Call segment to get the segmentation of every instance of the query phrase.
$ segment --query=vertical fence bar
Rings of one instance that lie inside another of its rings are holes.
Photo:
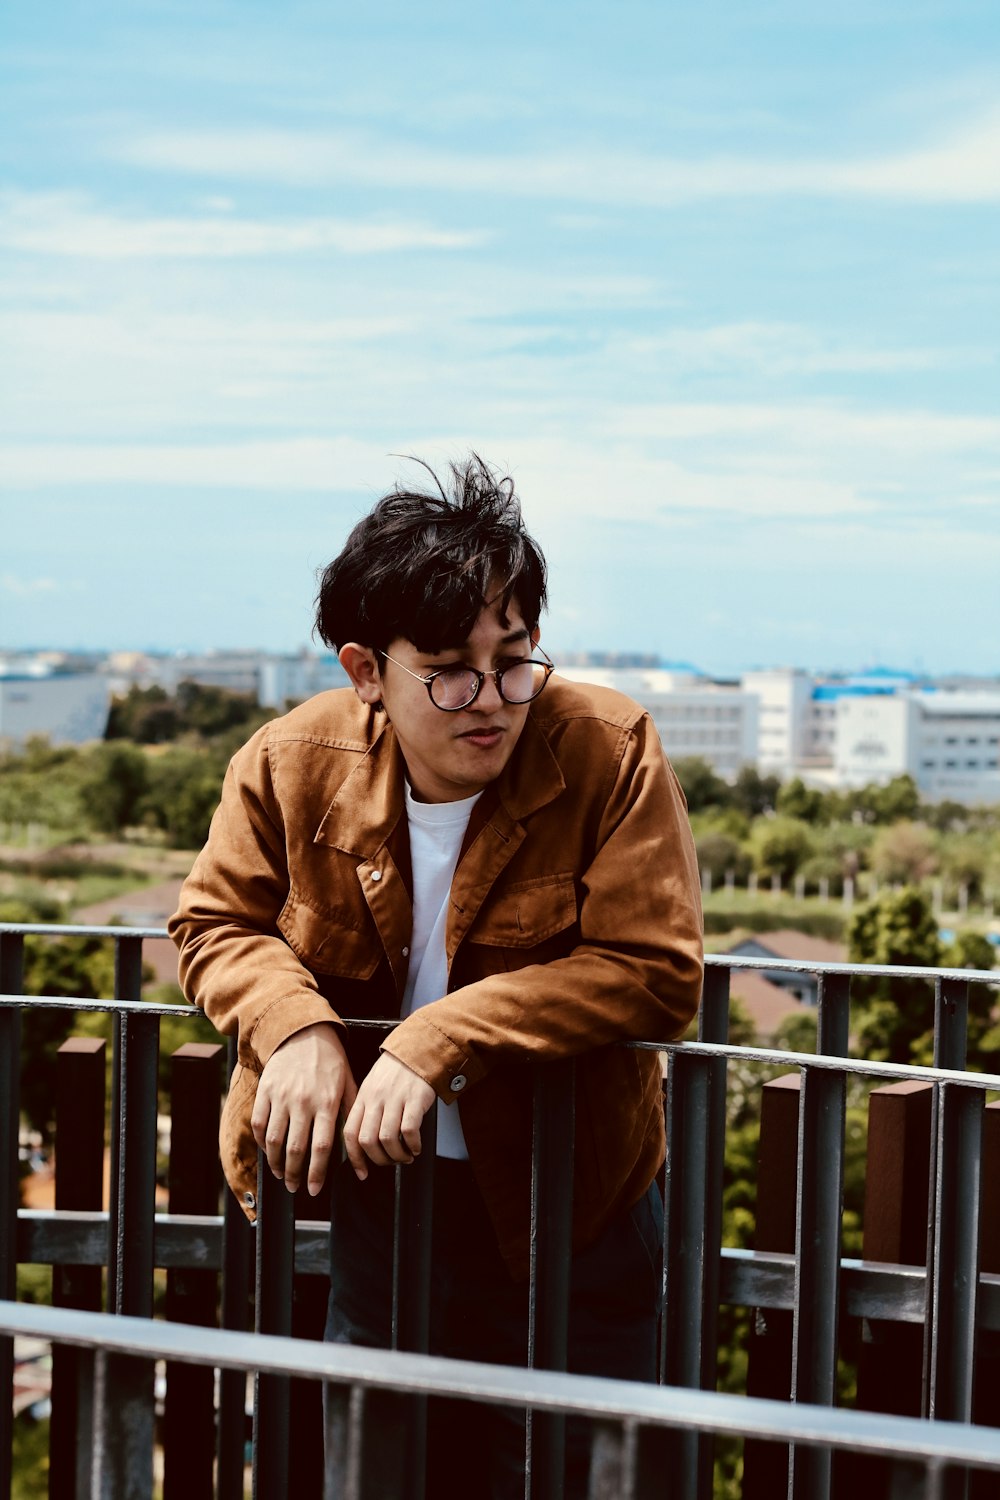
[[[575,1060],[571,1058],[535,1066],[534,1073],[529,1300],[529,1366],[562,1371],[567,1367],[569,1309],[572,1250],[572,1202],[575,1126]],[[566,1423],[562,1414],[529,1413],[527,1462],[528,1484],[532,1500],[563,1500]]]
[[[785,1075],[766,1083],[761,1090],[761,1116],[758,1152],[754,1249],[791,1254],[795,1251],[799,1119],[801,1078],[798,1073]],[[783,1308],[752,1308],[748,1354],[747,1394],[787,1401],[791,1394],[793,1313]],[[783,1443],[748,1438],[744,1443],[743,1500],[770,1500],[787,1492],[789,1448]]]
[[[421,1126],[421,1152],[410,1165],[395,1169],[396,1208],[394,1231],[393,1317],[393,1347],[403,1351],[425,1353],[429,1350],[434,1203],[434,1180],[437,1133],[437,1106],[428,1111]],[[411,1500],[423,1500],[426,1486],[428,1404],[425,1396],[415,1395],[407,1401],[407,1452],[406,1469]]]
[[[290,1336],[292,1317],[292,1281],[294,1269],[294,1198],[273,1175],[262,1152],[258,1161],[256,1295],[256,1332]],[[253,1494],[256,1500],[283,1500],[289,1489],[289,1414],[290,1380],[287,1376],[257,1375],[255,1385],[253,1445]]]
[[[101,1038],[73,1037],[64,1042],[57,1052],[55,1160],[56,1164],[55,1211],[100,1210],[103,1205],[106,1085],[106,1042]],[[52,1347],[51,1415],[49,1437],[49,1491],[68,1500],[85,1500],[88,1491],[77,1492],[76,1451],[82,1432],[77,1402],[79,1351],[66,1346]],[[100,1312],[102,1304],[102,1267],[96,1266],[54,1265],[52,1280],[53,1305]]]
[[[112,1147],[108,1266],[109,1302],[111,1312],[147,1317],[152,1315],[152,1280],[155,1204],[158,1032],[158,1016],[119,1011],[115,1016],[114,1039]],[[115,999],[132,1001],[141,999],[141,938],[125,937],[116,939],[115,972]]]
[[[951,1084],[938,1085],[939,1099],[936,1150],[937,1163],[933,1223],[934,1252],[928,1278],[932,1283],[933,1319],[930,1344],[929,1415],[935,1419],[970,1422],[972,1413],[979,1260],[979,1200],[983,1121],[983,1095],[980,1090]],[[949,1500],[968,1494],[968,1474],[955,1470],[944,1481]]]
[[[667,1083],[667,1160],[665,1178],[664,1309],[661,1327],[661,1378],[664,1384],[700,1388],[703,1376],[706,1237],[708,1210],[707,1148],[711,1105],[711,1060],[688,1055],[680,1048],[669,1055]],[[670,1434],[664,1444],[664,1474],[670,1476],[671,1494],[692,1499],[697,1493],[701,1439],[696,1432],[683,1430]]]
[[[792,1400],[819,1405],[833,1405],[835,1393],[846,1090],[845,1075],[807,1067],[803,1071],[799,1127],[795,1292],[793,1323]],[[827,1449],[792,1447],[790,1454],[789,1494],[797,1500],[828,1500],[831,1478],[831,1453]]]
[[[218,1152],[205,1144],[216,1140],[219,1122],[221,1045],[189,1043],[182,1045],[171,1057],[171,1128],[169,1170],[169,1211],[173,1214],[214,1214],[218,1211],[220,1184]],[[164,1500],[212,1500],[215,1439],[214,1372],[211,1367],[171,1361],[167,1364],[164,1409]],[[210,1327],[216,1323],[217,1279],[216,1272],[194,1267],[167,1271],[166,1315],[169,1320]]]
[[[17,1276],[17,1215],[19,1200],[19,1112],[20,1012],[17,1006],[0,1007],[0,1298],[15,1300]],[[0,1337],[0,1495],[9,1495],[12,1473],[14,1344],[12,1337]],[[24,943],[22,934],[3,932],[0,936],[0,993],[20,994],[23,988]]]
[[[98,1500],[153,1500],[153,1367],[150,1362],[96,1350],[94,1364],[93,1437],[91,1483],[88,1495]]]
[[[227,1190],[224,1194],[223,1211],[223,1260],[221,1306],[221,1321],[224,1328],[245,1331],[247,1327],[251,1285],[254,1231],[233,1193]],[[223,1368],[219,1373],[219,1402],[217,1448],[217,1480],[218,1500],[243,1500],[246,1441],[246,1402],[247,1378],[243,1371]],[[227,1066],[230,1077],[238,1060],[237,1038],[229,1037],[227,1048]]]
[[[909,1080],[875,1089],[869,1095],[862,1254],[863,1261],[924,1266],[926,1259],[933,1086]],[[862,1410],[919,1417],[922,1403],[923,1326],[886,1319],[864,1319],[859,1357],[857,1406]],[[866,1500],[888,1500],[892,1466],[884,1456],[840,1451],[834,1460],[836,1494],[863,1494]]]

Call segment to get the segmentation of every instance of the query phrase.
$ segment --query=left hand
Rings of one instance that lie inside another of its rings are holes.
[[[382,1053],[362,1083],[343,1128],[343,1139],[347,1155],[359,1180],[367,1179],[369,1162],[382,1166],[411,1163],[421,1150],[420,1125],[436,1098],[435,1091],[425,1080],[390,1054]]]

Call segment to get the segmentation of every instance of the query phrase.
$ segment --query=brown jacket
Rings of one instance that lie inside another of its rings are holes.
[[[619,1039],[671,1040],[681,1035],[697,1008],[703,968],[698,872],[682,795],[646,712],[616,692],[554,679],[532,707],[511,760],[475,808],[453,883],[447,937],[449,993],[386,1031],[352,1028],[346,1040],[356,1079],[367,1071],[381,1044],[459,1108],[470,1159],[511,1270],[525,1275],[528,1255],[532,1061],[578,1054],[573,1234],[578,1248],[595,1239],[615,1211],[639,1199],[663,1160],[664,1142],[658,1057],[613,1046]],[[233,758],[207,844],[185,884],[170,930],[181,951],[180,972],[185,992],[225,1034],[238,1030],[239,1059],[221,1123],[222,1162],[232,1188],[252,1209],[257,1153],[249,1123],[258,1076],[279,1043],[316,1020],[398,1017],[406,976],[412,909],[402,759],[391,724],[345,689],[318,696],[266,726]]]

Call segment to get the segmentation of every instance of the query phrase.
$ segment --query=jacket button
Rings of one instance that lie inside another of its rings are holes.
[[[404,946],[401,951],[401,953],[404,958],[409,958],[410,950],[409,946]]]
[[[452,1077],[449,1087],[452,1092],[459,1092],[466,1086],[467,1080],[466,1075],[459,1073]]]
[[[253,1192],[248,1191],[244,1193],[244,1203],[251,1208],[256,1208],[256,1198]]]
[[[379,882],[382,878],[382,872],[377,869],[372,871],[371,876],[371,880],[374,882]]]

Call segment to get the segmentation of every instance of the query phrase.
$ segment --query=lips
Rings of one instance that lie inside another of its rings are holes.
[[[505,731],[502,727],[484,727],[464,732],[458,737],[476,746],[483,748],[491,748],[498,744]]]

